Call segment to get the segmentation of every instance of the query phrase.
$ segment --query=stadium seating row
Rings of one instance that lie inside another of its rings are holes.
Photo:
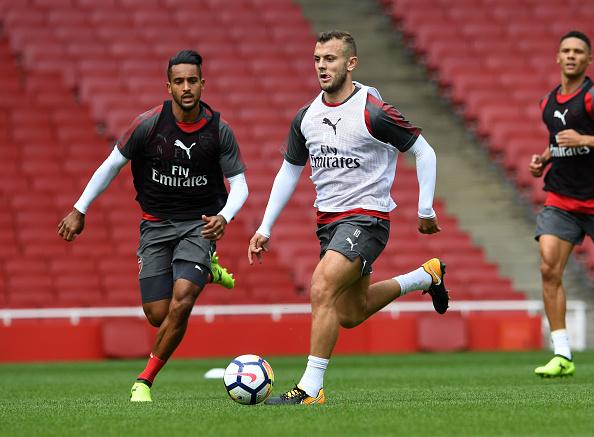
[[[200,298],[199,303],[238,303],[305,302],[319,247],[314,235],[313,190],[305,175],[275,230],[274,243],[276,250],[268,255],[264,265],[247,266],[245,246],[261,219],[273,178],[282,160],[280,150],[295,112],[318,90],[311,61],[312,34],[298,7],[289,1],[203,1],[198,9],[178,0],[115,0],[96,2],[88,0],[0,0],[0,11],[7,38],[0,40],[0,107],[0,134],[6,159],[0,160],[0,235],[0,307],[138,305],[135,256],[140,212],[135,202],[129,168],[123,170],[107,192],[91,208],[85,232],[72,244],[63,243],[56,235],[56,223],[69,210],[95,168],[110,151],[113,139],[119,136],[137,114],[160,103],[165,97],[165,68],[168,57],[181,47],[194,46],[205,55],[204,71],[207,82],[204,99],[221,112],[234,128],[246,163],[250,198],[218,247],[224,264],[237,275],[238,287],[232,292],[208,287]],[[398,219],[392,224],[392,241],[376,267],[375,278],[384,279],[419,265],[430,255],[452,259],[448,280],[459,299],[504,299],[523,298],[484,256],[439,203],[436,207],[447,230],[431,239],[416,236],[416,173],[401,160],[394,195],[399,205]],[[284,63],[270,57],[271,51],[285,57]],[[407,299],[427,299],[418,295]]]
[[[559,70],[554,58],[559,38],[568,31],[578,29],[590,35],[594,34],[594,8],[588,2],[551,0],[543,7],[541,2],[529,0],[520,3],[509,0],[382,0],[383,5],[395,24],[403,33],[417,55],[437,81],[444,93],[463,115],[468,126],[487,147],[494,159],[499,161],[509,177],[536,207],[543,204],[542,180],[531,177],[527,169],[531,154],[542,153],[547,143],[548,134],[542,121],[538,101],[559,82]],[[579,249],[590,272],[594,275],[591,243],[587,242],[586,249]]]

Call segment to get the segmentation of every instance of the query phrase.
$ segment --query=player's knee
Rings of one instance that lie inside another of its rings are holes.
[[[171,304],[170,313],[174,318],[179,319],[184,319],[190,316],[193,306],[193,301],[188,298],[181,298],[179,299],[174,299]]]
[[[559,284],[561,282],[562,274],[562,269],[558,266],[554,264],[546,262],[547,261],[542,261],[541,264],[540,269],[542,280],[547,283],[555,284]]]
[[[189,317],[194,305],[196,299],[198,294],[198,290],[188,288],[182,292],[176,291],[172,300],[169,311],[170,317],[175,320],[181,321],[185,321]]]
[[[312,305],[330,305],[332,301],[332,291],[329,285],[326,281],[322,280],[314,280],[311,285],[310,294],[310,300]]]

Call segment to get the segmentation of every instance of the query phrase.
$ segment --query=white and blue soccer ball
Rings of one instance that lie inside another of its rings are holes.
[[[231,399],[241,404],[252,405],[262,402],[270,396],[274,382],[274,374],[272,369],[268,362],[259,356],[250,354],[239,356],[233,359],[226,368],[224,374],[224,381],[225,387]]]

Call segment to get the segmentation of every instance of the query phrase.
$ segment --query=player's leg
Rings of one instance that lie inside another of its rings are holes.
[[[176,232],[169,222],[160,222],[142,221],[140,227],[140,239],[137,253],[139,269],[139,284],[142,300],[143,310],[151,326],[160,327],[167,316],[172,296],[173,285],[172,270],[173,242],[176,238]],[[150,387],[156,375],[163,366],[165,362],[151,352],[145,369],[138,376],[131,390],[131,402],[148,402],[152,400],[150,391]]]
[[[172,272],[174,281],[173,292],[168,312],[159,329],[153,349],[153,355],[158,356],[161,360],[166,361],[177,347],[184,336],[192,309],[199,294],[212,277],[211,268],[213,261],[214,243],[203,238],[200,233],[201,226],[192,221],[173,223],[179,240],[173,250]],[[218,257],[215,262],[218,266]]]
[[[543,295],[544,305],[551,331],[561,329],[565,329],[566,299],[565,290],[562,282],[563,274],[568,260],[574,245],[553,235],[542,235],[539,239],[539,244],[541,259],[540,267],[543,289]]]
[[[445,268],[439,259],[433,258],[417,269],[403,275],[369,285],[369,276],[364,276],[345,291],[336,302],[341,326],[345,328],[354,328],[396,299],[412,291],[422,291],[432,296],[434,307],[438,313],[443,314],[448,309],[449,296],[444,284],[443,277],[445,273]]]
[[[542,235],[539,239],[541,258],[541,274],[543,290],[543,299],[545,311],[549,323],[555,356],[545,365],[536,368],[535,373],[540,376],[549,377],[572,375],[575,371],[575,365],[572,360],[570,345],[565,323],[566,311],[566,295],[562,280],[564,269],[574,245],[553,235]]]
[[[576,218],[571,214],[556,208],[546,207],[538,214],[536,236],[538,240],[541,259],[540,268],[543,291],[543,301],[546,315],[549,322],[555,356],[546,365],[535,368],[535,373],[540,376],[550,377],[572,375],[575,371],[575,365],[572,360],[570,345],[565,323],[566,311],[566,295],[562,280],[565,268],[574,246],[583,240],[584,234]]]
[[[175,281],[168,311],[158,330],[153,348],[148,362],[143,372],[138,375],[137,380],[133,387],[131,401],[151,401],[150,390],[155,378],[182,340],[186,331],[189,317],[196,299],[208,280],[209,276],[206,267],[199,271],[195,271],[193,262],[179,261],[174,261],[173,266]]]
[[[339,311],[341,326],[348,328],[355,327],[397,298],[410,292],[419,290],[431,295],[435,310],[441,314],[445,313],[448,307],[449,297],[444,282],[445,266],[439,259],[434,258],[426,262],[420,267],[405,274],[369,285],[369,276],[372,271],[372,265],[384,249],[389,233],[389,225],[386,221],[372,217],[358,217],[348,222],[353,226],[349,229],[346,224],[341,226],[329,244],[329,248],[336,250],[351,259],[359,258],[361,262],[361,280],[353,283],[339,298],[337,305]]]
[[[163,361],[167,361],[180,343],[186,331],[189,318],[196,299],[209,278],[205,271],[199,278],[194,280],[189,280],[182,278],[177,279],[174,284],[173,294],[168,313],[161,325],[158,331],[152,353]]]
[[[422,291],[423,294],[428,293],[431,297],[435,311],[443,315],[447,310],[449,303],[449,295],[444,283],[445,265],[439,258],[432,258],[424,263],[421,267],[402,275],[370,285],[367,294],[367,304],[365,317],[362,321],[374,314],[397,298],[415,291]]]
[[[202,238],[195,223],[181,222],[182,223],[162,222],[145,224],[141,225],[141,243],[139,248],[140,282],[145,313],[152,324],[159,326],[154,346],[146,367],[138,376],[132,390],[131,401],[151,401],[150,388],[156,376],[183,338],[192,308],[197,297],[210,277],[211,253],[211,242]]]
[[[314,271],[312,278],[310,295],[312,311],[310,342],[310,353],[306,369],[299,383],[292,389],[278,397],[269,398],[265,403],[270,404],[320,404],[325,402],[325,396],[323,388],[323,377],[338,336],[340,325],[336,302],[342,293],[356,282],[361,280],[361,259],[349,260],[342,254],[328,249]]]

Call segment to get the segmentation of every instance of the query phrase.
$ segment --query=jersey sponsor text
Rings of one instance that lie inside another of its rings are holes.
[[[549,149],[552,156],[558,158],[571,157],[581,155],[586,155],[590,153],[590,148],[586,146],[580,147],[557,147],[550,145]]]
[[[196,187],[203,186],[207,185],[208,181],[206,175],[198,175],[189,177],[186,173],[182,176],[172,175],[168,175],[164,174],[153,168],[152,171],[152,180],[162,185],[173,187]],[[172,173],[176,173],[173,170],[177,167],[173,165]]]

